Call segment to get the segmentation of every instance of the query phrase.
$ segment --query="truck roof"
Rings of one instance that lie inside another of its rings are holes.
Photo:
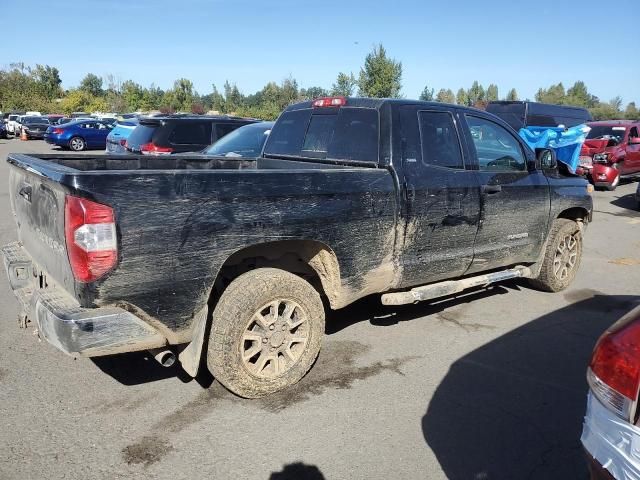
[[[377,98],[355,97],[344,97],[346,101],[345,106],[352,107],[370,108],[379,109],[386,105],[395,105],[399,106],[404,105],[423,105],[427,106],[440,107],[444,106],[471,111],[481,111],[476,108],[452,104],[437,102],[430,102],[417,100],[405,99]],[[312,108],[314,100],[309,100],[289,105],[285,110],[286,111],[299,110],[308,108]],[[334,97],[326,97],[330,98]]]

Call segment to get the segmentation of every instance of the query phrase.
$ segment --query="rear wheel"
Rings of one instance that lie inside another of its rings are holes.
[[[310,284],[298,276],[282,270],[270,268],[260,268],[246,273],[235,279],[223,293],[214,311],[207,355],[207,365],[214,377],[233,393],[246,398],[258,398],[278,391],[294,384],[304,377],[318,355],[324,331],[324,308],[319,294]]]
[[[582,253],[582,239],[580,227],[575,220],[558,218],[553,222],[539,275],[534,279],[530,279],[530,283],[535,287],[550,292],[556,292],[566,289],[573,281],[580,265]]]
[[[86,144],[84,140],[80,137],[72,137],[69,142],[69,148],[74,151],[81,151],[85,149],[86,148]]]

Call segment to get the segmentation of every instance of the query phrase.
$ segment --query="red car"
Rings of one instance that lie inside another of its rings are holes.
[[[615,480],[627,480],[640,478],[640,429],[639,422],[640,410],[639,405],[640,381],[640,307],[636,307],[607,330],[600,338],[595,346],[587,373],[587,379],[590,386],[581,442],[586,451],[592,479]]]
[[[621,178],[629,178],[640,174],[640,121],[613,120],[609,121],[592,122],[587,124],[591,129],[581,150],[580,157],[580,166],[589,176],[594,186],[614,190],[618,185]]]

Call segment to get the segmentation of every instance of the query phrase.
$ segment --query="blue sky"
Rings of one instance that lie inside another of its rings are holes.
[[[364,59],[374,44],[382,42],[390,55],[403,63],[403,96],[416,99],[426,83],[436,89],[469,87],[474,80],[498,84],[501,97],[514,86],[522,97],[533,97],[538,88],[562,81],[567,88],[577,80],[585,81],[590,91],[605,101],[619,94],[625,103],[633,100],[640,104],[640,11],[636,0],[618,0],[610,4],[592,0],[540,0],[524,3],[516,0],[432,1],[395,0],[391,2],[331,0],[309,2],[290,0],[125,0],[22,0],[3,3],[0,27],[4,40],[14,38],[14,50],[0,49],[0,67],[16,61],[54,65],[60,69],[64,87],[75,86],[87,72],[118,77],[167,88],[179,77],[191,78],[200,93],[209,93],[213,82],[220,88],[226,79],[236,83],[243,93],[253,93],[270,80],[279,81],[291,75],[302,87],[317,86],[330,87],[339,71],[358,73]]]

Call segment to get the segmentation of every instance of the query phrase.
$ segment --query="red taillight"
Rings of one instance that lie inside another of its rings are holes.
[[[173,149],[169,147],[161,147],[156,145],[152,143],[147,143],[140,146],[140,150],[142,154],[159,155],[164,155],[172,153]]]
[[[93,202],[79,197],[67,196],[65,202],[65,233],[68,256],[74,276],[79,282],[91,282],[101,277],[113,268],[117,262],[117,244],[114,213],[111,207]]]
[[[60,128],[54,128],[52,132],[54,134],[59,135],[64,133],[64,129]]]
[[[588,377],[591,388],[602,403],[619,415],[627,420],[631,420],[637,402],[640,385],[640,309],[636,309],[615,324],[600,337],[593,353],[589,368]]]
[[[340,107],[346,105],[347,101],[345,97],[340,96],[338,97],[326,97],[315,99],[312,103],[313,108],[329,107]]]

